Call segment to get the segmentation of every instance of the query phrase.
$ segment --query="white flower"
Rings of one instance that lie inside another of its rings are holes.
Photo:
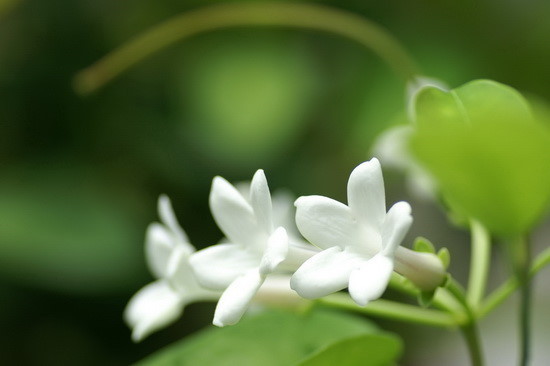
[[[196,301],[216,299],[220,296],[219,292],[203,289],[196,281],[188,261],[191,254],[196,250],[189,242],[187,236],[176,220],[168,197],[160,196],[158,203],[158,209],[162,224],[158,223],[152,223],[147,230],[145,248],[147,263],[152,273],[157,280],[145,286],[136,293],[129,302],[124,313],[124,317],[127,323],[132,329],[132,337],[135,342],[140,341],[157,330],[166,326],[180,317],[186,304]]]
[[[435,256],[424,253],[417,253],[399,246],[412,223],[411,208],[407,202],[397,202],[386,214],[384,185],[380,163],[374,158],[353,169],[348,182],[348,206],[334,200],[320,196],[312,196],[300,197],[295,203],[297,207],[296,221],[300,231],[307,240],[324,250],[306,261],[295,273],[291,279],[291,287],[305,298],[318,298],[348,287],[351,296],[357,304],[364,306],[370,301],[379,298],[385,290],[394,269],[411,279],[415,284],[424,290],[433,289],[443,281],[444,271],[442,264]]]
[[[214,177],[209,202],[214,219],[226,237],[229,243],[211,246],[192,255],[190,261],[199,283],[206,287],[224,291],[217,305],[213,323],[218,326],[223,326],[237,323],[268,275],[276,271],[292,271],[312,255],[313,251],[289,244],[289,239],[285,228],[273,226],[273,211],[270,193],[263,170],[258,170],[253,177],[250,187],[250,196],[248,200],[233,186],[222,177]]]

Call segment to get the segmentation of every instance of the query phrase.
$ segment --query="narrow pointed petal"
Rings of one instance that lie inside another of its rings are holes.
[[[363,163],[356,167],[352,172],[349,179],[347,188],[348,196],[348,205],[355,216],[365,224],[379,230],[383,222],[386,213],[385,202],[385,191],[381,167],[379,161],[375,158],[370,159],[372,160]]]
[[[272,217],[272,206],[271,197],[264,171],[260,169],[255,174],[252,180],[250,188],[250,201],[255,215],[259,225],[267,232],[271,232],[273,230]]]
[[[351,272],[357,268],[362,263],[363,259],[357,255],[341,249],[337,247],[333,247],[315,255],[305,262],[294,274],[291,278],[291,288],[295,290],[301,296],[305,298],[312,299],[322,297],[334,292],[339,291],[347,287]]]
[[[261,259],[261,254],[246,250],[242,245],[234,244],[218,244],[199,251],[191,255],[189,260],[198,283],[204,287],[216,290],[224,290],[237,278],[251,270],[259,266]]]
[[[261,230],[259,229],[257,221],[251,206],[241,194],[228,182],[223,178],[219,177],[215,177],[213,181],[211,192],[209,197],[210,209],[217,224],[223,232],[229,239],[229,241],[235,244],[240,244],[248,246],[254,246],[263,239]]]
[[[174,247],[175,243],[173,236],[167,231],[165,227],[157,223],[153,223],[149,225],[146,233],[145,250],[145,255],[148,266],[153,275],[157,278],[163,278],[166,274],[169,258]]]
[[[377,255],[369,260],[364,262],[360,267],[352,272],[349,281],[349,291],[350,295],[357,304],[361,306],[365,306],[369,302],[377,299],[381,297],[388,285],[393,269],[393,260],[383,255]]]
[[[278,227],[269,238],[266,249],[261,260],[260,267],[260,272],[262,275],[266,275],[274,271],[277,266],[286,258],[289,250],[289,246],[288,237],[286,231],[283,227]]]
[[[336,246],[343,248],[349,246],[359,247],[361,244],[361,237],[358,224],[351,211],[347,206],[337,201],[321,196],[305,196],[297,199],[294,205],[297,207],[296,218],[296,223],[300,231],[305,238],[313,244],[323,249],[327,249]]]
[[[250,303],[262,284],[264,279],[257,270],[252,270],[232,282],[222,295],[217,305],[214,316],[213,324],[219,327],[236,324],[241,318],[247,309]]]
[[[187,246],[190,252],[192,252],[196,249],[190,244],[189,238],[179,224],[173,211],[170,199],[165,195],[160,195],[158,202],[158,210],[161,220],[170,230],[179,242],[180,242]]]
[[[170,287],[165,281],[160,280],[147,285],[137,292],[130,300],[124,312],[124,317],[126,322],[132,329],[132,338],[135,342],[139,342],[152,333],[166,326],[179,318],[183,310],[183,304],[180,298]]]
[[[393,205],[388,212],[382,228],[382,254],[389,256],[393,256],[394,253],[403,240],[409,229],[412,223],[411,208],[407,202],[401,201]]]

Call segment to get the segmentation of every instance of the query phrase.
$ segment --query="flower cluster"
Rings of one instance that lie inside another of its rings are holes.
[[[445,275],[443,265],[436,256],[426,253],[418,253],[400,246],[412,223],[411,208],[407,202],[397,202],[386,212],[384,186],[380,162],[375,158],[354,168],[348,182],[348,205],[322,196],[307,196],[296,199],[295,223],[303,238],[295,230],[294,222],[280,212],[292,210],[279,199],[273,201],[263,170],[257,170],[248,188],[240,190],[221,177],[214,177],[209,200],[211,212],[217,224],[226,237],[218,244],[196,251],[175,218],[168,198],[162,195],[159,200],[159,214],[162,224],[152,223],[147,232],[146,254],[150,270],[158,280],[142,288],[130,301],[125,312],[125,319],[133,331],[133,339],[137,341],[178,318],[186,304],[196,301],[218,300],[213,322],[218,327],[237,323],[252,302],[296,302],[301,298],[314,299],[348,288],[351,297],[361,307],[383,295],[394,270],[406,277],[422,290],[431,291],[441,284]]]

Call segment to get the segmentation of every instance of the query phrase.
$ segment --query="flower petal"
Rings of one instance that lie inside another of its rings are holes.
[[[294,206],[294,202],[296,198],[291,192],[283,189],[277,189],[272,196],[273,218],[273,225],[276,227],[281,226],[285,228],[290,239],[295,242],[304,241],[296,226],[296,209]]]
[[[246,249],[244,246],[236,244],[218,244],[199,251],[191,255],[189,260],[196,278],[200,285],[216,290],[224,290],[237,278],[248,272],[251,269],[258,268],[261,261],[261,254],[256,253]]]
[[[218,300],[222,292],[209,290],[204,288],[198,283],[192,268],[189,262],[189,255],[183,247],[177,245],[172,254],[168,265],[167,276],[167,281],[186,303],[205,300]]]
[[[348,196],[348,204],[354,216],[360,219],[362,223],[370,226],[376,229],[380,229],[386,214],[385,203],[385,191],[381,167],[379,161],[375,158],[370,159],[372,160],[363,163],[356,167],[352,172],[349,179],[347,188]]]
[[[126,322],[132,329],[132,338],[135,342],[139,342],[152,333],[162,328],[176,320],[181,314],[183,310],[183,304],[179,296],[170,287],[166,281],[160,280],[145,286],[134,295],[129,302],[124,312],[124,317]]]
[[[170,233],[164,226],[157,223],[153,223],[149,225],[146,233],[145,250],[146,261],[150,270],[156,278],[161,278],[165,277],[170,256],[175,245],[174,237]]]
[[[165,195],[160,195],[158,202],[158,210],[161,220],[169,229],[176,238],[178,242],[182,243],[187,246],[190,253],[195,251],[195,248],[189,244],[189,240],[185,232],[181,227],[178,222],[175,215],[169,198]]]
[[[239,321],[262,284],[264,279],[257,270],[253,270],[234,280],[222,295],[217,305],[214,316],[213,324],[220,327],[235,324]]]
[[[288,237],[286,231],[283,227],[278,227],[269,238],[265,251],[261,260],[260,267],[260,272],[262,275],[266,275],[274,271],[277,266],[286,258],[289,248]]]
[[[333,247],[317,254],[306,261],[294,274],[291,278],[291,288],[295,290],[300,296],[310,299],[322,297],[334,292],[344,289],[348,285],[350,273],[360,265],[364,260],[356,254],[350,252],[337,247]]]
[[[273,230],[272,217],[272,206],[271,197],[264,171],[260,169],[255,174],[252,180],[250,188],[250,202],[257,220],[258,224],[262,228],[268,233]]]
[[[350,295],[357,304],[364,307],[369,301],[375,300],[381,297],[387,287],[389,281],[393,270],[393,260],[384,255],[379,254],[369,260],[364,262],[360,267],[352,272],[349,281],[349,291]]]
[[[361,238],[359,226],[352,214],[351,210],[345,205],[337,201],[321,196],[304,196],[297,199],[295,203],[297,208],[296,217],[296,223],[303,236],[313,244],[323,249],[327,249],[336,246],[343,248],[349,246],[355,246],[357,247],[361,245]]]
[[[412,223],[411,208],[407,202],[402,201],[394,204],[388,212],[382,228],[382,253],[388,256],[392,256],[399,245],[400,245],[408,231]]]
[[[231,184],[221,177],[215,177],[213,182],[209,200],[211,210],[216,223],[232,243],[248,246],[254,246],[263,240],[267,240],[266,234],[259,228],[255,215],[251,206],[241,194]]]

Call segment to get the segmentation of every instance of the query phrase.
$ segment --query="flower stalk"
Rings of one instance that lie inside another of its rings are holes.
[[[270,26],[290,28],[310,29],[339,35],[357,42],[369,49],[384,60],[405,80],[410,80],[418,73],[412,60],[399,42],[381,27],[368,20],[350,13],[315,4],[279,2],[217,4],[216,5],[185,13],[174,17],[139,35],[132,40],[108,54],[94,64],[78,73],[74,80],[74,86],[77,92],[84,95],[92,93],[137,63],[163,49],[179,41],[201,33],[226,28],[240,26]]]
[[[356,305],[346,293],[335,293],[320,299],[317,302],[324,305],[383,318],[390,319],[431,326],[452,328],[465,321],[459,316],[455,316],[442,311],[422,308],[417,306],[400,303],[388,300],[380,299],[370,302],[364,307]]]
[[[482,224],[475,220],[471,220],[470,226],[472,239],[471,242],[471,259],[469,279],[468,283],[467,300],[471,307],[475,310],[479,308],[484,295],[490,266],[489,265],[491,254],[491,246],[489,234]]]

